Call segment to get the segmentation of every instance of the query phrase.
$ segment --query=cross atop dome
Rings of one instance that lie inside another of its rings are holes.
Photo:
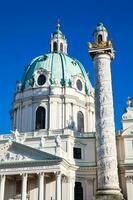
[[[66,40],[64,35],[63,34],[60,29],[60,23],[58,18],[56,25],[56,28],[55,33],[54,31],[51,35],[50,42],[50,52],[53,53],[62,53],[67,54],[67,40]]]
[[[57,20],[56,29],[59,30],[60,30],[60,22],[59,17]]]

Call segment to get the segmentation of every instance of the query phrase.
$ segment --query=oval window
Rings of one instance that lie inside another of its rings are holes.
[[[44,85],[46,81],[46,75],[45,77],[42,73],[38,78],[38,82],[37,80],[38,84],[39,85]]]
[[[82,84],[81,80],[78,79],[76,83],[78,90],[81,91],[82,89]]]

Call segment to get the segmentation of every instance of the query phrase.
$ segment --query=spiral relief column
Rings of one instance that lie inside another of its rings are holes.
[[[89,43],[89,53],[93,61],[94,67],[95,89],[95,102],[96,124],[96,142],[97,164],[98,186],[96,195],[96,199],[101,200],[112,200],[123,199],[120,191],[118,177],[116,146],[115,136],[114,115],[113,103],[112,92],[111,76],[110,67],[110,63],[114,56],[114,52],[111,41],[108,40],[108,34],[106,29],[101,22],[100,24],[98,24],[94,33],[95,42],[93,44]]]

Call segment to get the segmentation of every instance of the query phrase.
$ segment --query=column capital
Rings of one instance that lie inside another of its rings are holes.
[[[68,181],[67,176],[63,175],[62,176],[61,178],[62,182],[67,183]]]
[[[28,175],[27,173],[20,173],[20,176],[25,177],[29,176]]]
[[[127,176],[126,178],[127,182],[131,182],[129,183],[133,182],[133,176],[129,175],[131,176]]]
[[[54,173],[56,177],[61,175],[61,171],[58,171],[54,172]]]
[[[0,178],[3,178],[7,175],[4,174],[0,174]]]
[[[88,178],[84,181],[87,182],[88,184],[92,184],[94,182],[94,178],[90,178],[92,177]]]
[[[67,176],[68,180],[68,182],[72,181],[75,182],[76,178],[75,176]]]
[[[44,176],[45,173],[44,172],[40,172],[36,174],[39,176]]]

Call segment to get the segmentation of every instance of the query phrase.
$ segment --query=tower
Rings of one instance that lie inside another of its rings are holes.
[[[114,57],[114,50],[111,41],[108,40],[108,33],[106,29],[101,22],[99,23],[96,28],[94,32],[94,43],[89,43],[89,48],[88,46],[89,53],[93,61],[94,67],[95,91],[95,102],[96,124],[96,142],[97,164],[98,186],[97,190],[96,199],[101,200],[112,200],[122,199],[122,196],[120,192],[118,177],[116,147],[115,135],[114,116],[112,92],[110,65],[111,61]]]
[[[50,52],[53,53],[62,53],[67,54],[67,41],[65,37],[61,31],[60,28],[60,24],[58,19],[56,26],[56,29],[54,33],[51,34],[50,43]]]

